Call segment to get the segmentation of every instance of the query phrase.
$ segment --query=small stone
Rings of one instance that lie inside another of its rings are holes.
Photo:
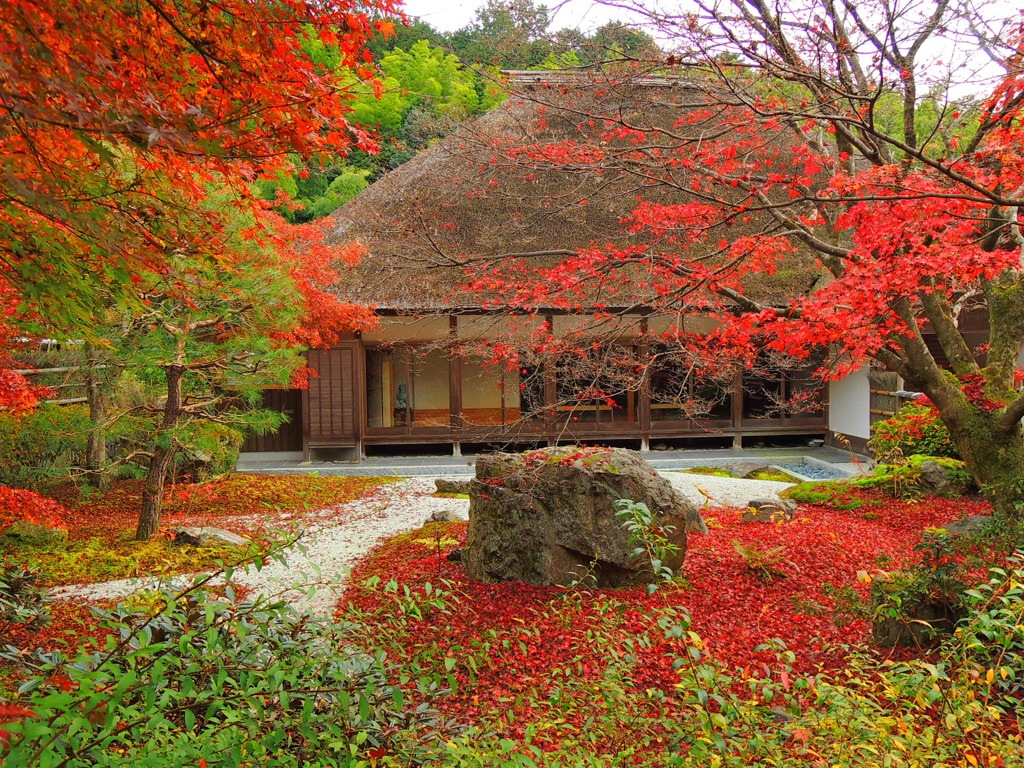
[[[984,528],[991,523],[992,517],[985,515],[972,515],[965,518],[948,523],[940,526],[952,536],[978,536],[982,535]]]
[[[783,522],[791,522],[796,518],[797,504],[793,499],[755,499],[748,502],[748,507],[742,516],[742,522],[770,523]]]
[[[440,522],[456,522],[464,519],[455,512],[447,509],[434,511],[426,520],[425,524]]]
[[[457,548],[449,552],[446,556],[446,560],[453,563],[461,563],[463,556],[463,548]]]
[[[435,480],[436,490],[437,493],[468,495],[470,491],[470,486],[471,480],[453,480],[444,478]]]
[[[214,527],[184,527],[174,529],[175,535],[173,544],[195,546],[208,548],[228,546],[243,546],[249,543],[249,540],[230,531]]]
[[[771,707],[771,711],[774,717],[775,723],[788,723],[796,720],[797,718],[780,706]]]

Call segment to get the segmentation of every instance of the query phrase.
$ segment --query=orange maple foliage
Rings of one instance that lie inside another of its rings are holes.
[[[274,173],[290,155],[308,159],[322,153],[338,154],[351,146],[373,150],[374,136],[348,121],[351,75],[372,80],[366,43],[372,36],[394,34],[391,21],[370,19],[369,12],[384,17],[397,13],[397,0],[329,0],[172,0],[11,0],[0,17],[0,279],[0,301],[15,295],[15,306],[5,308],[5,317],[20,319],[27,304],[66,327],[88,327],[89,312],[100,302],[114,300],[142,269],[159,269],[169,253],[184,253],[231,268],[232,254],[222,235],[234,220],[265,216],[248,187],[261,174]],[[313,36],[337,51],[341,65],[335,72],[316,68],[302,50],[302,40]],[[33,390],[7,372],[0,387],[0,405],[30,405]],[[331,301],[313,301],[312,282],[306,281],[307,297],[322,313]],[[336,307],[316,325],[338,316]],[[316,258],[330,261],[326,245]]]

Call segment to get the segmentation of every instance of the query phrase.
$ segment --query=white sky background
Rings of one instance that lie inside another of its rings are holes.
[[[976,51],[975,45],[967,44],[967,54],[955,38],[933,40],[926,44],[919,57],[919,64],[930,62],[919,70],[923,76],[921,85],[936,84],[943,81],[952,82],[949,95],[955,97],[987,94],[1002,72],[1001,68]],[[589,0],[551,0],[537,3],[547,6],[551,20],[549,31],[553,32],[565,28],[574,28],[590,32],[611,20],[641,27],[659,41],[665,50],[673,49],[671,36],[644,23],[642,17],[621,7],[612,7]],[[474,20],[477,8],[484,4],[484,0],[404,0],[403,9],[408,16],[422,19],[440,31],[451,32],[461,28]],[[1008,18],[1024,12],[1024,0],[988,0],[984,3],[990,16]],[[608,0],[627,4],[632,1],[666,10],[670,8],[677,12],[692,5],[684,0]],[[908,7],[922,4],[908,0]]]
[[[592,30],[610,21],[616,20],[627,23],[634,21],[628,11],[596,4],[590,0],[566,0],[559,2],[553,1],[542,3],[548,7],[551,18],[550,30],[555,31],[565,28],[576,28],[586,31]],[[422,19],[440,31],[452,32],[465,26],[475,18],[477,8],[484,4],[483,0],[405,0],[403,8],[408,16]]]

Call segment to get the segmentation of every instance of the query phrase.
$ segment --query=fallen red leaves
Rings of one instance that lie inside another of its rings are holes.
[[[0,485],[0,535],[15,521],[23,521],[55,528],[65,528],[68,523],[68,511],[57,502],[32,491]]]
[[[264,519],[347,503],[362,496],[375,487],[396,480],[392,478],[332,476],[235,474],[225,479],[199,484],[181,484],[168,487],[163,516],[163,526],[212,524],[226,526],[244,535],[254,524],[255,520],[247,520],[240,526],[225,522],[225,517],[240,518],[256,517]],[[72,541],[103,533],[134,531],[141,505],[142,479],[117,482],[111,490],[100,493],[70,485],[56,489],[48,495],[67,506],[71,513],[69,528]]]
[[[38,567],[44,584],[54,586],[146,575],[164,575],[210,569],[224,556],[220,551],[173,547],[164,537],[145,543],[131,541],[139,513],[142,481],[123,481],[103,493],[68,485],[54,490],[49,497],[0,486],[13,499],[37,501],[31,510],[60,510],[59,518],[50,518],[68,529],[68,541],[38,546],[9,543],[0,548],[0,555]],[[387,478],[239,475],[204,484],[174,486],[169,490],[165,526],[216,524],[258,541],[266,538],[266,528],[283,526],[282,517],[343,504],[363,496],[379,485],[393,481]],[[95,634],[95,625],[87,605],[59,601],[51,606],[52,621],[48,627],[22,628],[1,638],[0,642],[29,647],[55,648],[63,644],[78,645]]]
[[[971,499],[901,501],[876,497],[873,504],[851,511],[804,505],[793,524],[741,524],[738,510],[711,510],[709,536],[692,535],[679,585],[664,587],[648,598],[643,589],[591,592],[579,597],[563,589],[515,583],[487,584],[469,580],[461,566],[447,562],[443,554],[465,543],[467,524],[454,523],[405,535],[378,547],[354,572],[345,598],[357,609],[387,614],[388,593],[359,587],[368,578],[395,579],[422,596],[424,584],[445,580],[463,598],[453,613],[426,612],[423,619],[395,623],[392,651],[407,657],[459,658],[452,671],[460,684],[448,711],[472,720],[508,709],[523,721],[523,697],[540,702],[558,675],[595,680],[602,671],[594,653],[595,633],[601,632],[601,643],[623,644],[647,632],[656,641],[642,652],[630,678],[635,686],[670,691],[680,678],[671,661],[684,653],[656,627],[659,613],[669,606],[688,611],[708,653],[729,668],[770,670],[774,656],[756,647],[778,637],[796,654],[795,674],[841,668],[846,657],[842,646],[866,642],[871,625],[843,605],[868,589],[857,580],[857,571],[894,570],[922,559],[914,549],[925,529],[988,510],[983,501]],[[734,543],[750,548],[779,551],[774,579],[750,569]],[[440,530],[449,541],[439,557]],[[611,614],[605,606],[613,600],[620,604]]]

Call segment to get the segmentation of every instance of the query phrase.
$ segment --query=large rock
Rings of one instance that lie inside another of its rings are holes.
[[[917,480],[918,484],[925,493],[938,496],[951,497],[957,497],[967,494],[971,489],[971,480],[965,471],[963,462],[949,459],[932,459],[923,461],[919,465],[920,474]]]
[[[516,454],[497,454],[478,458],[470,493],[470,521],[467,546],[463,558],[469,577],[486,581],[519,580],[540,585],[568,585],[577,581],[595,586],[625,586],[648,582],[653,576],[646,556],[632,557],[636,547],[616,512],[615,501],[626,499],[647,504],[660,530],[679,550],[664,564],[676,571],[682,564],[686,549],[687,531],[707,530],[695,506],[635,452],[622,449],[561,447]]]
[[[972,536],[977,537],[983,535],[984,531],[992,522],[992,518],[987,515],[973,515],[939,526],[944,529],[952,536]]]

